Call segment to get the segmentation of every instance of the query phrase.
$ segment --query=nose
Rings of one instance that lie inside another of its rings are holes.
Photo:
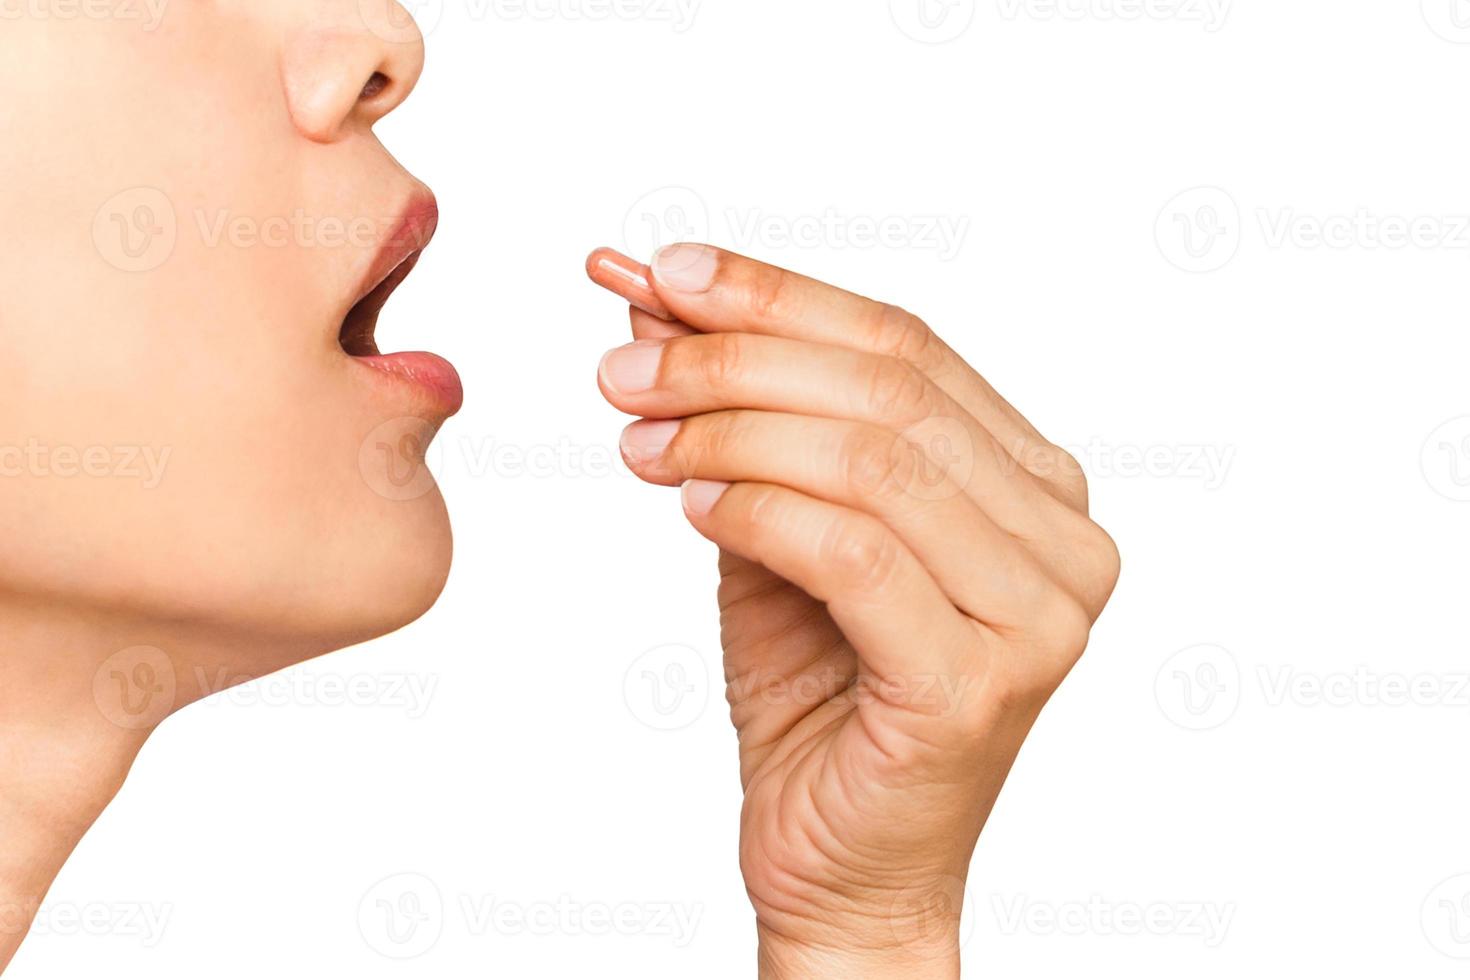
[[[338,13],[325,21],[320,15],[288,39],[282,57],[282,80],[292,121],[299,133],[316,142],[331,143],[358,129],[367,129],[403,102],[417,83],[424,65],[424,38],[408,12],[394,0],[363,0],[353,3],[331,5]]]

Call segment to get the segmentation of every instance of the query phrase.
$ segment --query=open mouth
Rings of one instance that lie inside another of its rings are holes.
[[[414,251],[389,273],[387,277],[354,305],[345,316],[339,334],[339,341],[345,353],[354,357],[367,357],[381,354],[376,342],[375,333],[380,314],[393,292],[402,284],[418,261],[422,251]]]
[[[380,314],[390,297],[412,272],[437,227],[438,207],[431,196],[415,199],[405,211],[393,233],[381,244],[363,281],[366,290],[344,314],[337,337],[341,348],[354,362],[373,369],[374,375],[399,397],[410,389],[416,396],[410,410],[415,414],[442,419],[454,414],[462,406],[463,390],[458,374],[447,360],[431,353],[415,351],[386,354],[381,353],[375,336]]]

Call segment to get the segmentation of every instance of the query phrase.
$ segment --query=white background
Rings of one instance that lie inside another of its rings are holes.
[[[443,351],[461,367],[470,397],[441,437],[440,476],[457,525],[457,567],[440,605],[411,629],[196,706],[167,723],[62,876],[12,971],[18,977],[750,977],[753,927],[735,862],[739,783],[719,678],[713,549],[684,524],[675,493],[643,486],[612,461],[620,420],[595,391],[597,357],[626,338],[623,307],[581,280],[584,253],[603,242],[647,254],[656,238],[702,237],[904,305],[923,315],[1053,439],[1075,450],[1092,472],[1095,514],[1122,545],[1125,576],[1087,656],[1040,721],[986,830],[973,867],[966,975],[1006,978],[1351,975],[1463,977],[1470,940],[1470,866],[1465,553],[1470,545],[1470,334],[1467,329],[1470,6],[1461,0],[1191,0],[935,1],[930,32],[908,0],[625,0],[612,15],[596,0],[448,0],[418,7],[429,30],[427,71],[415,97],[379,129],[386,144],[441,195],[440,238],[385,316],[386,345]],[[383,902],[406,912],[419,900],[418,930],[388,933]],[[963,231],[942,247],[933,225]]]

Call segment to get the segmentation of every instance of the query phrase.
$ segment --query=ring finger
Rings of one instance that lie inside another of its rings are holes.
[[[1036,619],[1038,603],[1054,600],[1058,593],[1034,557],[951,482],[935,472],[921,450],[895,434],[872,424],[761,411],[737,410],[698,415],[684,420],[642,420],[625,429],[621,448],[630,467],[645,481],[673,486],[690,479],[777,484],[866,513],[886,523],[923,562],[952,601],[974,619],[998,628],[1017,628]]]

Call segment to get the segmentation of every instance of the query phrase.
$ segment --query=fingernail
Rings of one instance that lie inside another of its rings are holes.
[[[609,351],[604,357],[599,367],[599,375],[606,387],[619,394],[633,394],[649,390],[655,385],[663,352],[663,342],[658,340],[643,340]]]
[[[652,462],[661,456],[675,437],[681,425],[680,420],[641,420],[630,425],[625,429],[621,439],[621,451],[628,461],[635,464]]]
[[[708,246],[687,243],[669,246],[656,253],[651,267],[658,283],[679,292],[702,293],[708,290],[713,282],[718,266],[718,256],[716,251]]]
[[[697,516],[707,515],[731,486],[729,482],[712,481],[693,479],[684,483],[682,489],[683,506],[688,513]]]

